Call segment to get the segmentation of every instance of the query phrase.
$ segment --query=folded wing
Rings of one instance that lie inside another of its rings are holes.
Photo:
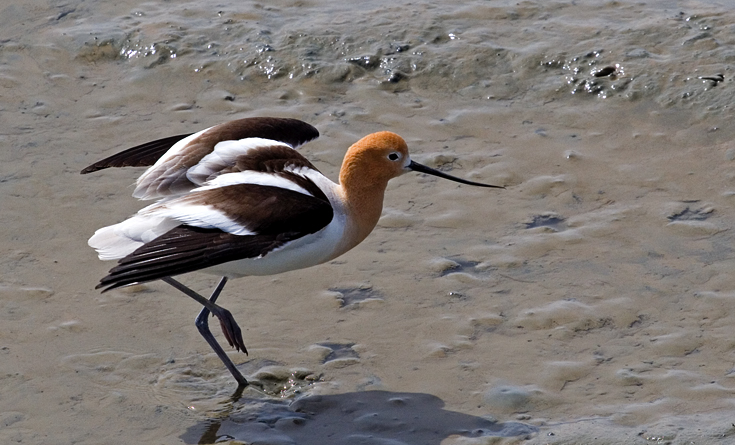
[[[327,198],[322,194],[312,196],[284,188],[249,184],[241,184],[193,192],[184,202],[169,202],[165,207],[148,210],[152,216],[172,219],[183,214],[187,222],[144,244],[122,259],[98,285],[108,290],[118,287],[185,273],[240,259],[261,257],[302,237],[319,231],[328,225],[333,217],[333,210]],[[233,194],[238,196],[239,205],[248,206],[249,212],[239,212],[230,199]]]

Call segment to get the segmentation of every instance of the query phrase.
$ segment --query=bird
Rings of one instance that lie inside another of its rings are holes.
[[[412,161],[404,138],[390,131],[381,131],[367,135],[348,148],[339,172],[338,184],[327,178],[297,149],[320,136],[316,128],[302,120],[274,117],[247,117],[219,124],[194,133],[166,137],[133,147],[94,163],[80,172],[86,174],[112,167],[148,167],[136,181],[133,198],[155,201],[124,221],[97,230],[88,242],[100,259],[119,261],[95,287],[105,292],[120,287],[160,280],[167,283],[204,306],[195,320],[196,327],[242,389],[249,384],[211,333],[208,324],[210,314],[217,317],[225,338],[230,346],[247,354],[241,331],[231,312],[215,303],[229,279],[247,276],[271,275],[318,265],[340,256],[362,242],[375,227],[381,215],[385,191],[389,180],[411,171],[435,176],[468,185],[493,188],[505,187],[462,179]],[[208,299],[172,277],[198,270],[221,277]]]

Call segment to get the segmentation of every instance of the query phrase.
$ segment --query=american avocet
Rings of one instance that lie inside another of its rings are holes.
[[[388,131],[369,134],[351,146],[344,157],[337,185],[325,177],[295,149],[319,136],[318,131],[309,124],[293,119],[259,117],[231,121],[195,133],[164,138],[134,147],[97,162],[81,171],[82,175],[110,167],[151,166],[138,178],[133,196],[143,200],[159,200],[123,222],[97,230],[89,241],[101,260],[120,260],[97,285],[105,292],[118,287],[161,279],[205,306],[196,319],[196,327],[242,387],[248,383],[209,331],[207,319],[210,312],[219,319],[225,337],[232,347],[247,353],[240,329],[229,311],[215,304],[228,278],[256,275],[269,275],[312,266],[334,259],[359,244],[375,227],[381,214],[384,194],[388,181],[410,170],[476,186],[502,188],[454,177],[411,160],[404,139]],[[209,300],[170,277],[197,270],[222,276]]]

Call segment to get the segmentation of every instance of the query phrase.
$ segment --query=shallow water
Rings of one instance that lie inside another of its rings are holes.
[[[725,443],[733,437],[735,291],[732,218],[735,188],[732,114],[735,10],[725,2],[466,2],[461,8],[438,2],[333,4],[314,0],[278,3],[236,2],[61,3],[37,0],[0,6],[0,221],[4,230],[0,249],[0,443],[175,443],[217,440],[203,425],[237,420],[262,393],[248,391],[240,402],[227,401],[235,385],[193,327],[197,304],[159,283],[100,294],[92,288],[112,265],[100,262],[85,241],[97,228],[123,220],[142,206],[130,196],[138,169],[123,169],[82,176],[77,172],[95,160],[139,143],[245,116],[270,115],[300,118],[317,126],[323,137],[302,149],[328,177],[335,178],[346,147],[368,132],[390,129],[405,137],[416,160],[470,179],[506,185],[506,190],[477,189],[414,174],[391,181],[380,226],[361,246],[330,264],[278,276],[245,278],[228,284],[221,301],[243,326],[250,356],[231,352],[244,371],[278,397],[341,395],[367,390],[439,398],[444,409],[477,419],[489,416],[538,428],[538,432],[497,441],[533,443]],[[414,443],[377,421],[362,432],[368,436]],[[447,435],[440,443],[495,443],[436,426]],[[195,273],[181,279],[202,292],[214,285],[215,278]],[[299,425],[287,429],[298,444]]]

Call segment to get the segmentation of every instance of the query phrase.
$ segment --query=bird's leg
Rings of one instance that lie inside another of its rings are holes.
[[[215,304],[215,302],[227,282],[227,278],[223,277],[214,290],[209,299],[207,299],[171,277],[164,277],[162,280],[202,304],[204,307],[197,317],[195,323],[200,333],[234,377],[240,386],[247,386],[248,382],[235,366],[214,337],[209,329],[207,317],[211,313],[218,317],[224,334],[229,344],[238,350],[242,349],[247,354],[241,334],[241,330],[237,324],[229,311]]]
[[[165,277],[161,279],[195,300],[202,304],[207,311],[218,317],[224,334],[229,344],[238,350],[242,349],[247,355],[247,351],[242,338],[241,330],[231,313],[227,310],[213,303],[215,302],[227,280],[224,276],[215,290],[209,300],[189,288],[171,277]]]

